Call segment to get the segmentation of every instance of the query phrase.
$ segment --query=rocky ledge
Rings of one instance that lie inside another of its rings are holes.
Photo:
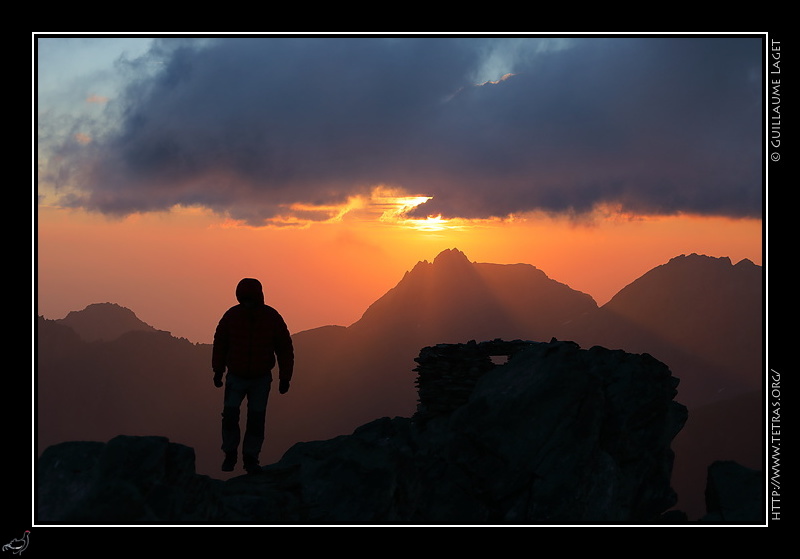
[[[107,442],[66,442],[48,448],[38,460],[36,475],[36,518],[39,523],[112,525],[151,524],[366,525],[383,524],[448,525],[481,524],[645,524],[686,521],[682,513],[671,510],[677,499],[670,485],[673,456],[670,444],[687,419],[686,407],[674,401],[678,382],[667,366],[646,354],[633,354],[596,347],[585,350],[570,342],[495,342],[446,344],[424,348],[416,360],[420,398],[417,414],[411,417],[380,418],[345,435],[328,440],[297,443],[277,463],[265,466],[261,474],[240,476],[224,481],[196,474],[193,449],[160,437],[119,436]],[[759,522],[759,474],[728,463],[710,467],[710,522]],[[508,360],[495,365],[497,354]]]

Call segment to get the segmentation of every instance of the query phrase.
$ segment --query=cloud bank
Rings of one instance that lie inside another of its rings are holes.
[[[415,215],[474,218],[501,217],[537,210],[579,214],[606,203],[630,212],[754,216],[762,213],[762,38],[540,38],[229,37],[156,39],[145,56],[119,60],[115,69],[123,82],[118,94],[103,105],[102,116],[71,121],[39,115],[40,185],[55,186],[63,203],[117,216],[194,204],[255,225],[291,212],[292,207],[334,206],[381,185],[432,198],[413,210]]]

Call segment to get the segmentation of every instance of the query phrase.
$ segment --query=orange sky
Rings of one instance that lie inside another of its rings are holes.
[[[293,332],[330,324],[349,325],[420,260],[432,260],[442,249],[459,248],[474,262],[529,263],[544,271],[548,276],[589,294],[602,305],[619,290],[644,273],[678,255],[692,253],[730,257],[734,264],[744,257],[762,265],[762,221],[720,218],[668,217],[629,219],[618,215],[600,216],[591,224],[577,224],[530,214],[514,221],[448,222],[421,229],[420,222],[389,221],[391,204],[381,206],[375,198],[369,203],[354,204],[342,217],[306,227],[247,227],[224,221],[207,211],[180,209],[167,213],[142,214],[119,220],[42,205],[38,207],[35,274],[37,314],[54,320],[94,302],[112,302],[131,309],[145,322],[195,342],[208,343],[221,313],[235,302],[233,289],[241,277],[257,277],[263,281],[268,302],[280,310]]]
[[[765,208],[764,159],[764,36],[599,36],[582,37],[538,36],[365,36],[141,37],[35,36],[36,71],[35,284],[37,313],[53,320],[97,302],[113,302],[133,310],[143,322],[196,342],[209,342],[220,315],[235,302],[234,289],[241,277],[259,277],[269,302],[281,311],[293,332],[330,324],[349,325],[421,260],[433,260],[443,249],[458,248],[475,262],[528,263],[604,304],[623,287],[676,255],[694,253],[762,263],[762,220]],[[424,220],[429,215],[460,216],[474,221]],[[547,216],[583,215],[580,222]]]

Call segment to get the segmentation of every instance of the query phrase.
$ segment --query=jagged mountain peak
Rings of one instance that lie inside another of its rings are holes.
[[[708,264],[715,263],[721,265],[733,265],[729,256],[715,257],[707,255],[695,253],[691,253],[689,254],[684,254],[678,255],[672,258],[664,265],[668,265],[672,263],[684,263],[695,264],[704,263]]]
[[[433,262],[435,264],[466,263],[471,263],[465,253],[456,248],[451,249],[445,249],[436,256]]]
[[[469,259],[466,254],[457,248],[446,249],[437,254],[432,261],[426,259],[418,261],[411,270],[407,270],[405,274],[406,276],[411,273],[419,272],[421,270],[441,269],[448,268],[452,266],[460,266],[474,264]]]
[[[671,258],[668,262],[652,269],[621,290],[606,306],[613,308],[624,305],[630,300],[635,300],[633,306],[640,307],[646,300],[652,305],[661,304],[663,297],[667,295],[672,299],[671,305],[678,299],[694,300],[701,292],[704,300],[710,297],[716,299],[741,289],[749,290],[760,289],[760,279],[761,267],[746,259],[734,265],[729,257],[715,257],[693,253],[688,255],[684,254]],[[734,303],[736,298],[731,298],[730,302]]]
[[[473,338],[491,338],[512,335],[549,339],[557,334],[562,325],[586,312],[596,309],[596,302],[588,295],[574,290],[550,278],[540,270],[529,264],[494,264],[473,262],[458,248],[441,251],[432,262],[420,261],[402,279],[399,283],[371,305],[353,327],[373,333],[382,332],[387,336],[415,337],[425,343],[434,343],[437,336],[448,336],[447,341],[461,341]]]
[[[717,257],[695,253],[683,254],[673,257],[667,262],[651,270],[651,273],[658,270],[690,270],[695,271],[704,270],[718,270],[723,273],[727,273],[731,270],[741,271],[745,270],[756,271],[761,271],[761,266],[755,264],[752,260],[745,258],[734,264],[730,257],[726,256]]]

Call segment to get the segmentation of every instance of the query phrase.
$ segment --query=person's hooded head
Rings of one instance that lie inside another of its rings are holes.
[[[264,298],[262,286],[259,280],[252,278],[243,278],[238,284],[236,290],[236,297],[239,303],[252,306],[253,305],[264,304]]]

